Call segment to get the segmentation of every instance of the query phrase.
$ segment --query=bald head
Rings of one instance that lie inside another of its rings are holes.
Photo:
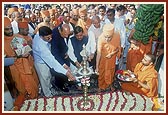
[[[145,54],[143,59],[142,60],[142,64],[145,66],[149,66],[154,64],[155,60],[155,56],[153,54],[149,53],[147,54]]]
[[[96,19],[96,21],[100,21],[100,17],[96,15],[97,16],[93,16],[92,19],[92,24]]]
[[[156,59],[156,58],[153,54],[149,53],[148,53],[144,55],[144,57],[148,57],[151,62],[154,63]]]
[[[70,28],[68,24],[62,24],[59,29],[62,37],[64,38],[68,38],[70,34]]]
[[[61,27],[61,31],[65,31],[63,30],[67,31],[65,30],[70,30],[70,26],[67,24],[62,24]]]
[[[93,24],[95,28],[100,28],[100,23],[101,21],[99,16],[93,16],[92,19],[92,24]]]
[[[140,41],[134,39],[130,39],[130,48],[133,50],[139,50],[140,46]]]
[[[30,19],[31,17],[35,17],[37,16],[33,13],[30,14]]]
[[[33,23],[37,22],[36,21],[36,16],[33,12],[31,15],[30,13],[30,21]]]

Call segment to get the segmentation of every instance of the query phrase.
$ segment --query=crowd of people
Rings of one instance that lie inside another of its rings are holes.
[[[55,85],[63,91],[68,92],[69,91],[68,87],[75,85],[76,89],[73,90],[82,90],[82,87],[73,73],[76,70],[82,67],[83,63],[82,57],[80,54],[85,44],[88,57],[88,66],[93,67],[94,73],[98,75],[98,93],[109,88],[113,91],[112,83],[115,79],[115,72],[120,69],[125,69],[129,70],[135,74],[136,78],[132,80],[132,83],[122,83],[122,89],[128,91],[145,95],[149,97],[158,97],[158,73],[160,66],[156,72],[155,65],[155,57],[160,57],[153,53],[152,52],[152,35],[148,44],[144,44],[138,41],[133,38],[134,27],[137,21],[136,14],[137,9],[140,7],[139,4],[4,4],[4,45],[5,65],[10,68],[4,71],[11,72],[11,76],[5,76],[8,81],[14,80],[14,86],[18,91],[16,95],[14,105],[16,110],[18,110],[25,99],[32,99],[37,98],[39,94],[43,94],[43,96],[50,97],[54,96],[52,90]],[[16,49],[11,47],[11,42],[15,37],[26,39],[26,44],[30,46],[33,50],[20,55],[16,55]],[[163,43],[159,43],[160,49],[163,49]],[[54,84],[51,83],[51,78],[54,78]],[[163,58],[158,63],[161,65]],[[5,64],[10,62],[13,64]],[[126,64],[126,68],[124,68],[124,64]]]

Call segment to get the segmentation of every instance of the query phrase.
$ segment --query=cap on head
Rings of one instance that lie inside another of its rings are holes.
[[[79,15],[86,15],[87,13],[87,9],[84,7],[83,7],[79,9]]]
[[[8,13],[10,16],[13,12],[18,11],[18,8],[14,7],[8,9]]]
[[[103,28],[103,33],[108,35],[111,36],[113,34],[114,30],[114,25],[112,24],[105,24]]]
[[[50,15],[49,11],[47,10],[43,10],[45,11],[41,11],[42,18],[47,17],[51,16]]]
[[[50,14],[51,14],[55,13],[55,9],[50,9],[48,10]]]
[[[72,12],[73,15],[79,15],[79,9],[73,9]]]

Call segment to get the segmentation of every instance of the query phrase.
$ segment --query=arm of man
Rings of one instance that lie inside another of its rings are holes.
[[[148,90],[150,89],[149,85],[146,83],[142,83],[142,82],[138,80],[137,83],[142,87]]]
[[[56,72],[61,73],[65,75],[66,75],[67,71],[54,57],[49,50],[45,49],[46,50],[41,49],[42,54],[41,52],[40,56],[43,60],[49,67],[54,69]]]
[[[120,31],[120,35],[121,47],[121,56],[123,53],[123,51],[125,47],[126,39],[126,31],[125,27],[124,22],[121,21],[120,23],[121,23]]]
[[[70,59],[75,63],[77,67],[80,67],[80,65],[78,61],[77,60],[76,55],[75,57],[73,46],[72,47],[71,38],[68,43],[68,54]]]
[[[48,51],[45,50],[45,53],[42,53],[41,56],[42,58],[49,67],[54,69],[56,72],[61,73],[67,76],[70,81],[72,81],[77,80],[75,78],[70,71],[64,68],[54,57],[50,52],[51,51],[46,50]]]
[[[146,83],[148,82],[144,82],[144,83],[139,80],[136,78],[130,78],[132,82],[133,81],[135,83],[137,83],[142,87],[148,90],[150,89],[150,86]]]
[[[96,63],[96,71],[98,74],[99,70],[99,64],[101,56],[101,49],[102,45],[101,44],[101,40],[99,39],[98,41],[97,50]]]
[[[90,62],[92,60],[96,51],[96,42],[95,38],[96,40],[94,33],[91,31],[89,31],[88,34],[88,42],[86,46],[86,47],[88,51],[89,52],[90,52],[89,58],[88,58]]]

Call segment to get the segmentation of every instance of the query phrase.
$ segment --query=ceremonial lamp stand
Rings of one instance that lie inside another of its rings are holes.
[[[81,55],[83,59],[83,63],[81,68],[77,70],[77,72],[81,77],[82,75],[81,83],[83,86],[83,90],[84,94],[82,99],[78,101],[77,106],[79,110],[84,111],[89,111],[93,109],[94,108],[94,104],[93,100],[89,99],[87,94],[88,90],[88,86],[90,86],[90,76],[91,76],[93,72],[92,67],[91,69],[87,63],[88,56],[87,54],[86,47],[87,46],[83,45],[83,49],[80,53],[80,55]]]

